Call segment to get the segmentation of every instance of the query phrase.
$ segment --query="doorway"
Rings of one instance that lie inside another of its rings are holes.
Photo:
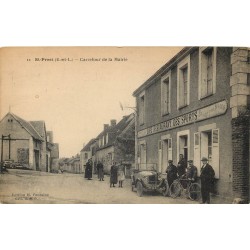
[[[38,150],[34,150],[35,156],[35,167],[36,171],[39,171],[39,151]]]

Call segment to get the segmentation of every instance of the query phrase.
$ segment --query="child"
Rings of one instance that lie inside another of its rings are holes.
[[[123,188],[122,187],[123,181],[125,180],[125,176],[123,167],[121,164],[118,169],[118,177],[119,187]]]

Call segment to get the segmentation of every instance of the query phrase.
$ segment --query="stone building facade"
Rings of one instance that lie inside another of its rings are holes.
[[[50,160],[51,154],[51,150],[49,147],[47,140],[47,135],[45,123],[44,121],[27,121],[10,112],[4,116],[0,122],[0,136],[4,136],[5,139],[1,142],[0,148],[2,161],[10,159],[17,163],[21,164],[26,167],[35,170],[39,171],[50,172],[51,168]],[[9,135],[9,139],[5,136]]]
[[[236,197],[248,199],[249,195],[249,115],[249,66],[249,49],[245,48],[217,47],[186,47],[181,51],[154,74],[133,93],[136,99],[137,113],[137,146],[136,163],[138,167],[154,165],[159,172],[165,172],[168,160],[173,160],[177,164],[179,154],[183,154],[186,160],[193,159],[200,174],[201,160],[203,156],[208,158],[215,171],[216,181],[216,195],[229,199]]]
[[[111,166],[115,161],[118,165],[122,164],[124,167],[126,176],[130,177],[130,172],[132,167],[134,167],[134,160],[135,138],[135,125],[134,114],[130,114],[132,115],[124,116],[117,124],[115,120],[111,120],[110,124],[104,124],[103,130],[96,138],[91,140],[86,146],[85,149],[88,146],[88,154],[92,160],[93,164],[93,172],[96,173],[96,166],[98,161],[101,161],[103,164],[105,173],[109,174]]]

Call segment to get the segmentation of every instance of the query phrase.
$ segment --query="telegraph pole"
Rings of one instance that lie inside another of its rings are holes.
[[[3,158],[3,140],[4,136],[2,134],[1,141],[1,155],[0,168],[0,173],[2,173],[2,166],[3,162],[2,164]]]
[[[3,142],[4,140],[8,140],[9,142],[9,158],[10,160],[11,152],[11,136],[10,134],[6,136],[2,135],[1,138],[1,155],[0,168],[0,172],[2,172],[3,160]],[[8,139],[5,139],[6,138]]]

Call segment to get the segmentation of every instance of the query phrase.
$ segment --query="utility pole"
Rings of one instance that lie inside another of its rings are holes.
[[[11,140],[10,134],[8,135],[2,135],[2,137],[1,142],[2,140],[1,145],[1,163],[3,160],[3,141],[9,141],[9,160],[10,158],[11,146],[10,142],[12,139]],[[5,139],[6,138],[8,139]]]
[[[10,154],[11,150],[10,146],[11,148],[10,143],[11,139],[10,134],[6,136],[2,135],[1,140],[1,157],[0,168],[0,172],[2,172],[3,160],[3,142],[4,140],[8,140],[9,142],[9,160],[10,158]],[[9,139],[4,139],[7,138]]]
[[[2,134],[1,141],[1,155],[0,168],[0,173],[2,173],[2,166],[3,162],[2,164],[3,158],[3,140],[4,136]]]

